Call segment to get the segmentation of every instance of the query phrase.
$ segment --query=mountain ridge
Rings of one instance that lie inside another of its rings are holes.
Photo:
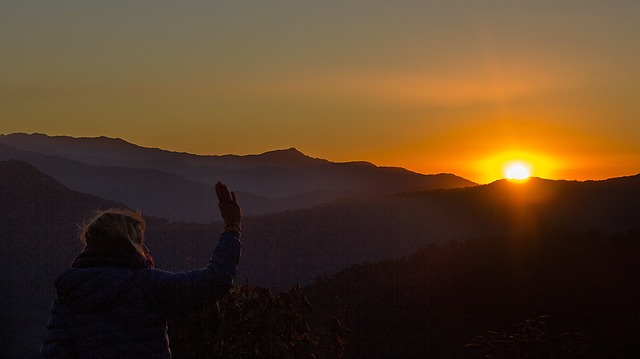
[[[184,151],[167,150],[156,147],[146,147],[134,144],[123,139],[104,136],[90,137],[75,137],[63,135],[51,136],[40,133],[13,133],[11,134],[0,134],[0,142],[4,143],[23,150],[39,152],[53,150],[63,157],[67,156],[71,158],[92,164],[109,164],[109,160],[122,159],[122,154],[125,150],[127,156],[134,154],[133,158],[137,161],[145,161],[161,155],[166,159],[181,160],[198,165],[214,165],[218,163],[225,163],[231,158],[251,163],[256,159],[262,159],[268,161],[277,161],[290,160],[299,164],[311,164],[317,160],[322,164],[330,161],[309,157],[293,147],[273,150],[258,154],[237,155],[233,154],[214,155],[210,154],[195,154]],[[91,153],[95,156],[81,156],[78,151]],[[101,160],[105,163],[94,163]]]
[[[76,154],[78,150],[93,150],[97,147],[101,155],[107,158],[120,158],[117,154],[123,149],[136,150],[140,160],[148,160],[149,157],[141,156],[140,153],[161,153],[171,157],[181,157],[201,160],[197,165],[214,165],[215,161],[225,162],[221,160],[238,159],[253,165],[257,163],[263,164],[271,162],[279,167],[288,160],[292,162],[288,166],[296,167],[310,165],[328,164],[351,165],[379,168],[396,169],[419,175],[428,176],[443,174],[455,175],[450,173],[422,174],[399,167],[393,166],[378,166],[370,162],[360,161],[332,162],[328,160],[309,156],[294,147],[272,150],[257,154],[238,155],[232,154],[217,155],[207,154],[195,154],[186,152],[167,150],[155,147],[146,147],[137,145],[120,138],[114,138],[105,136],[91,137],[75,137],[63,135],[51,136],[40,133],[13,133],[9,134],[0,134],[0,143],[4,143],[22,150],[37,152],[50,151],[61,152],[62,157],[75,154],[77,161],[83,157]],[[101,143],[114,144],[118,145],[108,148],[100,147]],[[471,185],[476,185],[471,181],[467,181]],[[207,160],[214,161],[207,164]],[[89,144],[93,146],[84,145]]]
[[[379,167],[367,162],[346,162],[336,163],[321,159],[312,158],[293,148],[271,151],[258,155],[237,156],[233,155],[211,156],[194,155],[140,147],[122,140],[105,137],[79,139],[67,136],[52,137],[41,134],[0,135],[0,160],[16,159],[30,163],[43,172],[55,178],[72,189],[120,202],[153,215],[176,221],[193,220],[204,223],[211,220],[209,213],[216,213],[213,186],[219,179],[243,195],[246,214],[263,214],[271,212],[304,208],[346,197],[431,189],[474,186],[473,182],[451,174],[422,175],[397,167]]]

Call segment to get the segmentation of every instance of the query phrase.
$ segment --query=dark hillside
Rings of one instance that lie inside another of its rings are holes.
[[[4,358],[26,358],[31,356],[39,347],[47,317],[48,308],[53,298],[53,281],[57,275],[67,268],[81,248],[76,225],[80,223],[95,210],[118,206],[115,202],[106,201],[99,198],[71,191],[50,177],[41,173],[26,163],[16,161],[0,162],[0,261],[0,283],[1,287],[0,306],[0,346]]]
[[[608,234],[622,233],[640,223],[640,175],[595,182],[554,181],[533,179],[526,183],[499,181],[489,185],[460,189],[440,190],[389,196],[345,200],[308,209],[247,218],[245,236],[246,242],[244,260],[251,265],[242,268],[242,272],[253,283],[285,287],[293,282],[308,283],[315,275],[335,272],[352,264],[404,256],[430,243],[443,243],[450,240],[463,240],[475,238],[480,235],[497,236],[511,234],[529,233],[552,228],[566,228],[580,230],[598,228]]]
[[[571,341],[578,346],[586,345],[586,358],[631,358],[640,355],[640,344],[637,340],[640,326],[640,267],[637,260],[640,256],[640,227],[636,227],[623,235],[605,235],[599,231],[581,232],[553,230],[515,236],[483,238],[426,247],[405,258],[372,264],[356,265],[335,275],[317,280],[305,290],[319,317],[334,315],[353,331],[350,347],[353,356],[359,358],[413,358],[474,357],[478,352],[465,347],[472,339],[489,331],[515,332],[515,324],[544,315],[549,315],[547,332],[534,342],[518,342],[518,350],[531,351],[524,357],[571,357],[563,346]],[[517,342],[493,342],[508,349]],[[563,332],[580,332],[569,338]]]

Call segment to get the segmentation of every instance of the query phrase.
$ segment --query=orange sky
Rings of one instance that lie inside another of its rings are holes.
[[[638,1],[560,1],[518,2],[508,1],[355,1],[334,3],[297,1],[181,3],[160,1],[85,3],[65,1],[35,5],[21,2],[0,5],[0,80],[0,133],[37,132],[58,135],[119,137],[139,145],[204,154],[247,154],[294,147],[311,156],[337,161],[365,160],[379,165],[404,167],[422,173],[450,172],[484,184],[502,177],[501,164],[514,158],[530,161],[535,176],[562,179],[599,179],[640,173],[640,44],[636,39],[640,29]]]

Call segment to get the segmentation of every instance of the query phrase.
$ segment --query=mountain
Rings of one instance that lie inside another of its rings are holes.
[[[493,237],[480,237],[466,241],[427,246],[405,257],[372,264],[357,264],[334,275],[320,278],[304,289],[318,318],[336,317],[354,334],[347,337],[351,357],[361,358],[637,358],[640,354],[640,343],[637,339],[640,316],[640,263],[640,225],[623,233],[608,235],[596,230],[584,231],[552,229]]]
[[[579,230],[597,229],[610,234],[624,232],[640,224],[640,175],[600,181],[555,181],[533,178],[525,183],[498,181],[491,184],[459,189],[439,190],[364,198],[341,200],[307,209],[246,218],[244,262],[251,265],[242,267],[241,274],[254,283],[284,287],[293,282],[307,283],[317,275],[336,272],[354,263],[372,262],[404,256],[430,243],[443,243],[453,240],[463,241],[481,236],[517,235],[523,233],[534,233],[552,228],[565,228]]]
[[[35,166],[41,171],[57,179],[71,189],[120,202],[151,216],[162,217],[175,221],[181,221],[205,223],[219,218],[213,186],[183,178],[175,174],[152,169],[110,166],[91,165],[56,156],[20,150],[0,143],[0,160],[18,160],[27,162]],[[284,198],[272,199],[246,192],[237,191],[242,200],[243,210],[248,215],[269,213],[307,207],[345,197],[357,195],[354,191],[319,191],[303,193]]]
[[[63,158],[88,165],[132,168],[159,171],[176,175],[192,181],[212,185],[221,179],[236,191],[251,193],[272,199],[281,199],[291,196],[299,196],[306,193],[332,193],[325,202],[341,197],[335,193],[396,193],[408,191],[473,186],[475,183],[450,174],[425,175],[412,172],[401,168],[381,167],[365,162],[334,163],[327,160],[312,158],[303,154],[294,148],[269,152],[258,155],[239,156],[235,155],[207,156],[173,152],[157,149],[140,147],[122,140],[103,137],[95,138],[75,138],[63,136],[52,137],[40,134],[16,134],[0,135],[0,143],[18,150]],[[48,174],[42,164],[33,164]],[[166,192],[167,188],[153,188],[159,192]],[[67,185],[67,179],[59,179]]]
[[[101,137],[87,138],[89,137],[76,138],[68,136],[49,136],[42,134],[33,134],[15,133],[0,136],[0,142],[26,151],[51,154],[90,164],[109,166],[120,166],[138,168],[152,168],[174,173],[176,167],[189,166],[206,166],[235,169],[239,170],[257,167],[297,167],[329,163],[329,161],[309,157],[294,149],[270,151],[260,155],[237,156],[233,155],[207,156],[162,150],[157,148],[146,148],[135,145],[118,138]]]

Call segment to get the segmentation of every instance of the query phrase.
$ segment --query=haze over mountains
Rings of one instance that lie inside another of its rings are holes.
[[[341,198],[382,193],[388,194],[409,191],[472,186],[477,184],[451,174],[424,175],[398,168],[378,167],[366,162],[337,163],[309,157],[294,149],[274,151],[258,155],[246,155],[202,156],[140,147],[119,139],[105,138],[77,138],[62,136],[51,137],[39,134],[18,134],[0,135],[0,160],[16,159],[30,163],[43,172],[52,176],[72,189],[96,195],[123,203],[146,214],[178,221],[208,222],[218,217],[212,186],[220,179],[240,194],[245,214],[261,214],[308,207]]]

